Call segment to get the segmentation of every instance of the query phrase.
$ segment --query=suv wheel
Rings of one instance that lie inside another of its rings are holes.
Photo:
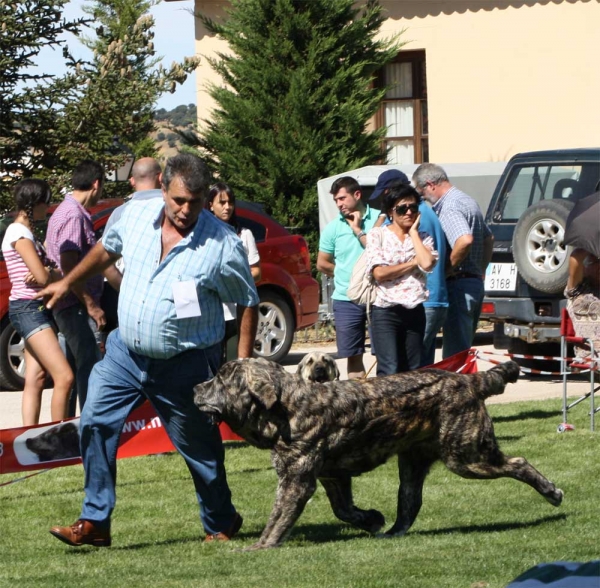
[[[6,390],[22,390],[24,385],[24,374],[25,370],[24,351],[24,343],[21,337],[19,336],[10,322],[6,321],[6,323],[0,334],[0,386]]]
[[[574,202],[566,201],[549,200],[540,202],[527,209],[516,225],[512,243],[513,255],[518,269],[525,282],[535,289],[548,293],[561,293],[565,288],[568,276],[568,248],[563,244],[566,220],[570,211],[574,207]]]
[[[287,355],[292,345],[294,332],[294,321],[291,309],[282,297],[271,291],[260,292],[260,300],[257,333],[254,346],[254,355],[272,361],[279,361]]]

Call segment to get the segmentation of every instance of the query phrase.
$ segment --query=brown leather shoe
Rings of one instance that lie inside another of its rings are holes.
[[[79,519],[73,525],[66,527],[53,527],[50,531],[51,534],[60,540],[72,546],[92,545],[98,547],[109,547],[111,543],[110,529],[102,528],[90,521]]]
[[[225,531],[214,534],[207,534],[207,535],[204,541],[206,542],[221,541],[228,541],[234,538],[239,531],[243,523],[243,517],[237,512],[229,529]]]

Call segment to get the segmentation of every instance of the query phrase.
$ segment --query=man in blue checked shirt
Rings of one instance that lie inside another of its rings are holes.
[[[493,252],[493,236],[476,201],[451,184],[445,171],[438,165],[431,163],[423,163],[414,172],[412,180],[418,192],[432,205],[433,211],[437,214],[448,243],[450,251],[446,261],[446,284],[449,305],[443,328],[443,358],[447,358],[471,347],[477,328],[484,296],[484,276]]]
[[[102,239],[80,264],[62,280],[47,287],[39,296],[51,296],[47,305],[50,309],[73,285],[101,271],[123,256],[125,269],[118,304],[119,327],[108,336],[105,358],[96,365],[90,378],[88,396],[80,422],[81,451],[85,473],[85,496],[80,518],[70,527],[53,527],[50,532],[61,541],[73,546],[88,544],[100,547],[111,545],[110,520],[115,503],[116,455],[121,430],[129,413],[146,399],[151,402],[178,451],[182,454],[191,473],[201,510],[200,514],[207,541],[231,539],[240,529],[243,520],[233,506],[224,468],[224,452],[218,428],[210,423],[193,403],[193,386],[213,377],[219,367],[221,343],[225,329],[222,302],[237,303],[240,328],[238,354],[242,358],[251,356],[256,332],[258,296],[241,241],[226,225],[203,209],[211,176],[204,162],[192,154],[180,154],[167,161],[162,180],[163,198],[129,204],[120,219],[106,231]]]

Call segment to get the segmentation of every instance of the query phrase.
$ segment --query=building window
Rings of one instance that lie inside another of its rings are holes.
[[[378,76],[377,85],[388,88],[377,116],[377,126],[387,128],[383,147],[387,152],[387,164],[407,164],[429,162],[427,96],[425,51],[408,51],[400,53],[395,61],[385,66]]]

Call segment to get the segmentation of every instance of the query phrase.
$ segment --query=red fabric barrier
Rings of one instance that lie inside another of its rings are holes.
[[[0,430],[0,474],[22,472],[80,464],[78,439],[79,417],[58,423],[49,423],[41,425]],[[150,404],[146,402],[130,414],[123,428],[117,455],[119,459],[167,452],[175,450],[160,420]],[[476,355],[472,349],[453,356],[429,367],[464,373],[477,373]],[[223,422],[219,427],[223,441],[244,441]]]
[[[476,373],[478,372],[476,350],[470,349],[454,355],[422,369],[433,368],[465,374]]]

